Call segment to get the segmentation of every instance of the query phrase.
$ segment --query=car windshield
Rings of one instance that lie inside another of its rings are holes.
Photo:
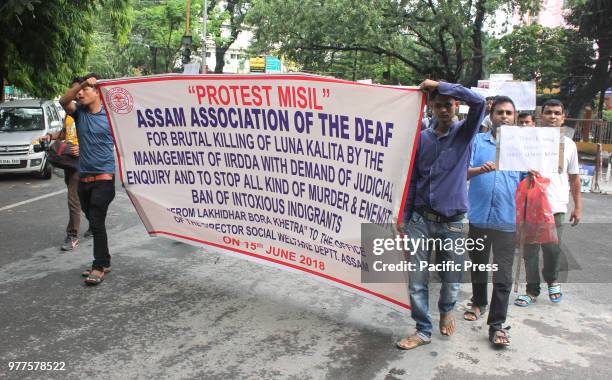
[[[0,132],[14,132],[25,131],[44,130],[43,113],[42,108],[19,108],[15,107],[13,108],[0,108]]]

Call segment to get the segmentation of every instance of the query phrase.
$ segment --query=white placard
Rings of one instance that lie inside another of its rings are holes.
[[[512,73],[497,73],[495,74],[490,74],[489,79],[491,81],[511,81],[514,79]]]
[[[490,82],[489,80],[478,80],[477,85],[478,88],[489,88]]]
[[[200,63],[187,63],[189,64],[184,64],[184,69],[183,74],[188,75],[199,74],[200,70]]]
[[[544,127],[531,127],[503,126],[498,129],[499,153],[498,166],[499,170],[514,171],[523,171],[534,170],[544,173],[557,173],[559,168],[559,158],[560,128]]]
[[[513,101],[517,110],[526,111],[531,110],[535,110],[536,106],[536,84],[532,81],[528,82],[514,81],[491,81],[489,88],[493,95],[494,96],[502,95],[510,97]]]
[[[497,95],[492,91],[494,90],[487,88],[475,87],[471,87],[470,89],[475,92],[481,95],[486,98],[489,97]]]

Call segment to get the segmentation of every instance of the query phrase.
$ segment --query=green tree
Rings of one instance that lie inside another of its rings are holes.
[[[104,8],[113,9],[109,13],[111,30],[118,41],[125,40],[130,25],[124,14],[130,7],[128,0],[69,1],[65,0],[6,0],[0,6],[0,82],[7,80],[31,95],[39,97],[52,97],[62,92],[74,74],[82,71],[91,48],[91,35],[95,13]]]
[[[153,2],[135,2],[133,11],[134,27],[127,37],[127,44],[122,46],[108,31],[108,18],[103,13],[99,14],[99,25],[95,31],[91,57],[88,63],[91,69],[107,77],[134,76],[166,73],[177,70],[182,46],[182,38],[186,31],[186,0],[165,0]],[[198,19],[201,14],[201,3],[192,0],[190,14],[190,33],[193,39],[190,49],[192,54],[196,54],[201,45],[201,23]],[[215,1],[208,2],[214,5]]]
[[[186,0],[170,0],[155,2],[134,2],[134,27],[128,38],[128,43],[124,46],[118,45],[114,37],[107,33],[104,24],[107,19],[104,15],[100,15],[100,27],[94,35],[94,40],[92,58],[89,62],[92,69],[112,77],[143,74],[156,74],[174,71],[182,48],[181,39],[184,33],[186,10]],[[222,73],[225,63],[225,54],[242,30],[244,19],[251,2],[246,0],[231,0],[218,4],[216,0],[210,0],[208,4],[208,14],[207,35],[212,36],[215,44],[216,65],[215,72]],[[191,1],[190,31],[193,38],[191,49],[193,54],[201,55],[201,24],[197,18],[202,12],[201,1]]]
[[[226,0],[225,7],[222,11],[217,7],[214,11],[211,20],[211,27],[207,29],[213,33],[215,44],[215,54],[216,58],[215,73],[223,73],[223,69],[225,64],[225,54],[229,48],[234,42],[242,30],[242,26],[246,15],[252,2],[248,0]],[[223,32],[227,26],[228,33]]]
[[[579,52],[573,52],[570,58],[571,65],[570,76],[563,83],[568,95],[567,107],[570,117],[578,117],[580,111],[585,104],[590,104],[598,93],[602,94],[601,98],[603,102],[603,94],[608,87],[612,87],[612,22],[609,21],[612,14],[612,0],[569,0],[570,11],[566,19],[571,24],[577,28],[577,36],[587,43],[595,44],[596,48],[595,54],[587,57],[582,56]]]
[[[551,28],[543,27],[537,24],[521,27],[493,42],[494,48],[497,52],[488,63],[489,70],[493,72],[505,72],[512,73],[515,79],[528,81],[535,80],[539,89],[550,88],[558,88],[561,82],[570,76],[570,63],[572,55],[589,57],[592,53],[592,44],[586,43],[583,39],[578,38],[574,30],[562,28]]]
[[[169,72],[173,70],[182,46],[181,40],[185,32],[186,10],[186,2],[182,0],[169,0],[164,3],[139,6],[135,11],[135,26],[130,37],[130,42],[136,46],[135,50],[148,48],[149,54],[149,62],[143,63],[145,73],[156,74]],[[193,33],[195,44],[199,41],[196,19],[199,3],[192,4],[190,24],[194,26]]]
[[[483,31],[485,19],[493,17],[496,11],[504,9],[510,13],[517,9],[523,11],[536,9],[539,4],[537,0],[443,0],[438,1],[424,0],[371,0],[365,1],[343,0],[328,1],[312,0],[256,0],[248,18],[248,23],[255,26],[255,50],[262,51],[277,49],[305,67],[317,68],[322,62],[329,63],[333,54],[345,57],[347,52],[363,52],[366,56],[390,57],[409,68],[415,76],[436,78],[473,84],[482,77],[484,57],[484,44],[486,36]]]

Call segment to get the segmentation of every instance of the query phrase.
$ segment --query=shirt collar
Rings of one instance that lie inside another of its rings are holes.
[[[485,133],[483,137],[485,140],[491,142],[492,144],[496,144],[496,140],[492,135],[492,131],[491,129],[486,132]]]
[[[428,129],[431,134],[435,137],[439,139],[440,139],[449,135],[451,131],[455,128],[459,121],[454,121],[449,129],[442,135],[438,136],[435,132],[435,130],[438,124],[438,120],[433,118],[432,119],[432,123],[429,127]]]

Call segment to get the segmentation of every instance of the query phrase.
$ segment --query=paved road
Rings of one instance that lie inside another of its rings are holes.
[[[414,329],[409,316],[309,278],[258,265],[226,255],[161,238],[148,237],[121,186],[109,211],[108,225],[114,270],[103,285],[93,289],[83,286],[79,272],[91,263],[91,240],[84,240],[77,252],[62,254],[59,249],[68,215],[63,193],[3,210],[7,206],[64,190],[63,180],[58,175],[48,182],[23,176],[0,177],[0,378],[216,378],[438,379],[612,379],[612,350],[606,340],[612,335],[611,252],[612,196],[589,194],[584,197],[585,219],[582,228],[567,229],[565,236],[569,284],[564,284],[565,301],[554,306],[544,297],[526,310],[510,306],[513,346],[505,351],[492,350],[486,340],[486,322],[459,322],[458,333],[448,340],[435,332],[433,344],[408,353],[394,349],[393,342]],[[9,361],[65,361],[64,372],[9,372]],[[461,300],[469,299],[469,286],[462,286]]]

